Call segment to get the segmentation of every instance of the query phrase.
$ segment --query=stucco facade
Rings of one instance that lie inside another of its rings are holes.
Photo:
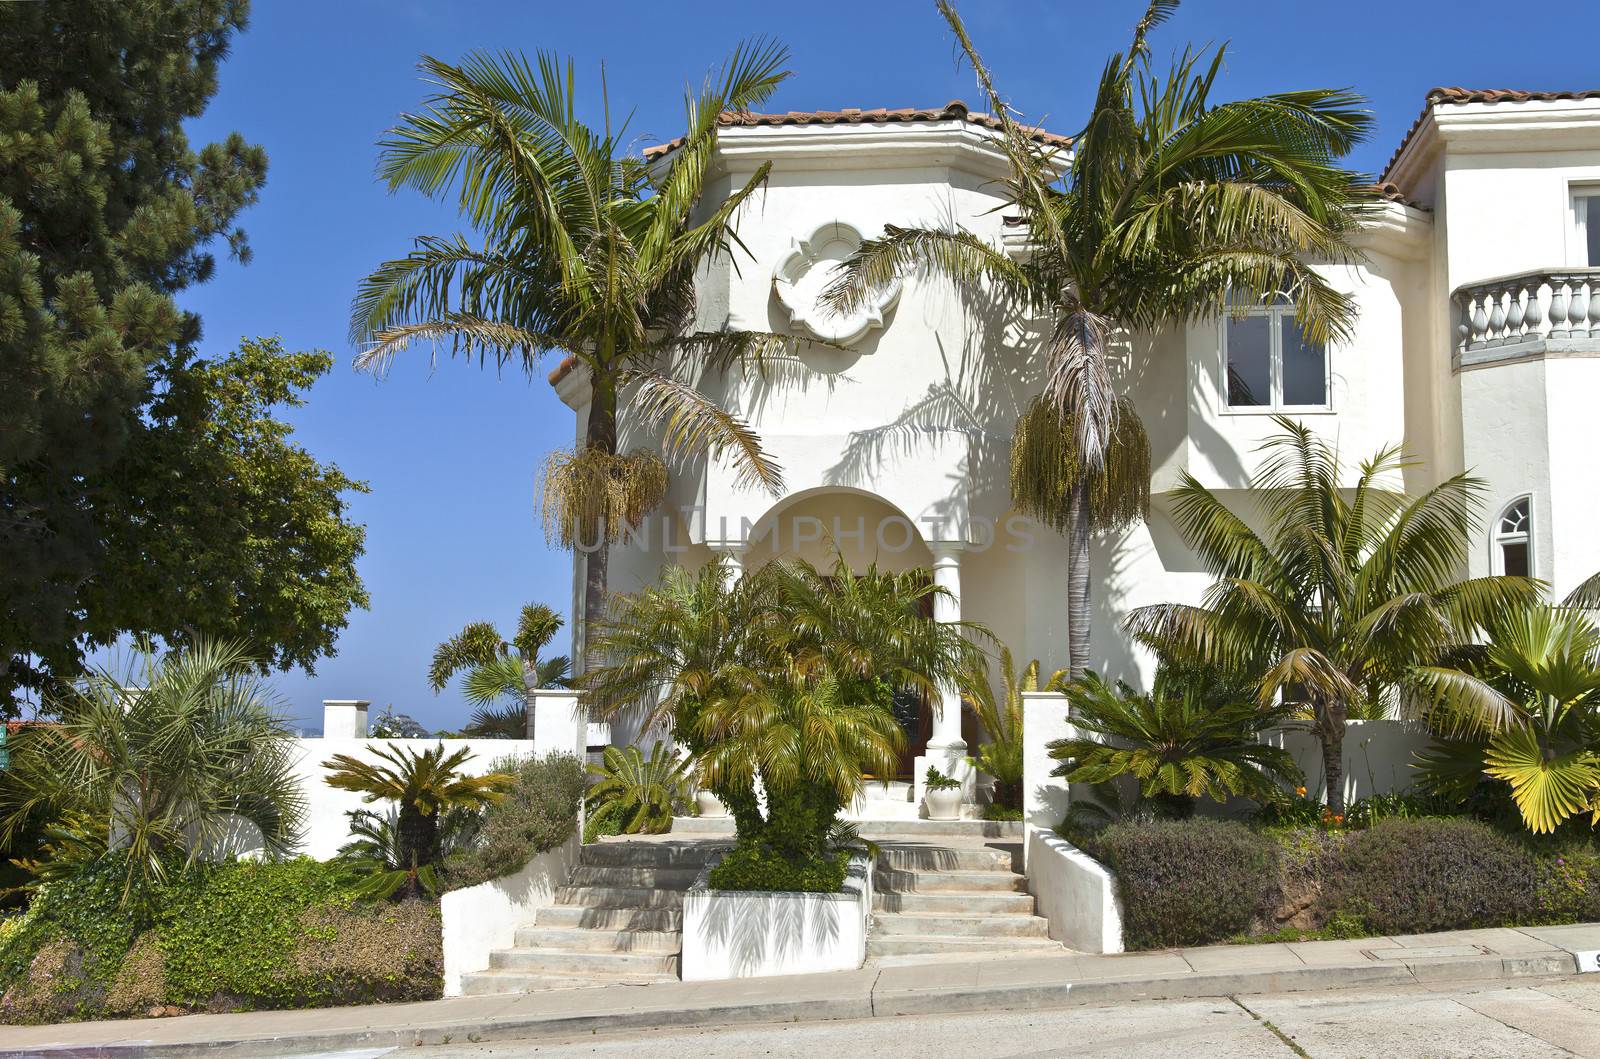
[[[1600,393],[1600,287],[1593,320],[1576,318],[1591,266],[1582,228],[1575,228],[1573,196],[1591,182],[1600,196],[1600,99],[1460,101],[1435,95],[1384,175],[1385,200],[1360,236],[1361,260],[1326,268],[1328,279],[1355,297],[1360,316],[1351,338],[1314,352],[1277,316],[1235,332],[1224,319],[1128,338],[1117,367],[1152,440],[1153,500],[1149,522],[1093,542],[1093,654],[1101,672],[1140,683],[1150,668],[1117,627],[1131,607],[1197,597],[1210,580],[1173,528],[1166,499],[1184,471],[1246,507],[1246,488],[1277,407],[1311,425],[1354,462],[1394,442],[1420,458],[1404,485],[1419,489],[1466,468],[1486,480],[1485,532],[1472,546],[1471,574],[1499,569],[1497,516],[1527,497],[1527,563],[1559,593],[1600,568],[1594,460],[1580,433]],[[851,563],[928,569],[959,598],[959,617],[984,622],[1022,659],[1039,658],[1047,670],[1066,663],[1065,541],[1014,516],[1006,484],[1010,439],[1018,413],[1041,387],[1035,329],[939,278],[914,273],[863,319],[825,323],[808,309],[829,263],[886,226],[960,226],[1018,253],[1005,222],[1004,159],[991,128],[957,108],[911,120],[735,125],[723,129],[713,200],[770,160],[771,178],[737,221],[750,255],[706,269],[700,278],[699,325],[791,332],[808,372],[755,379],[704,377],[699,386],[746,419],[784,469],[781,496],[739,487],[731,467],[715,462],[675,468],[669,500],[638,538],[612,552],[611,588],[626,592],[654,579],[662,564],[721,561],[738,570],[782,554],[822,560],[836,545]],[[958,726],[936,708],[928,755],[952,760],[962,749]],[[580,372],[564,372],[556,385],[583,428],[587,384]],[[1496,277],[1511,277],[1472,300],[1470,293]],[[1253,398],[1240,376],[1260,368]],[[823,333],[845,350],[806,343]],[[1572,325],[1556,328],[1554,298]]]

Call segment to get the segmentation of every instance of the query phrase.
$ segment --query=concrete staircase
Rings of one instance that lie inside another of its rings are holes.
[[[677,979],[681,949],[681,910],[683,898],[716,842],[615,838],[584,846],[568,884],[555,890],[554,903],[537,911],[532,923],[517,930],[514,947],[491,953],[491,968],[463,976],[463,990],[468,996],[622,983],[638,983]]]
[[[921,962],[921,958],[956,958],[1063,952],[1063,946],[1048,937],[1046,920],[1037,915],[1021,869],[1021,847],[1018,841],[987,841],[970,830],[950,829],[950,834],[874,835],[881,848],[874,876],[874,916],[867,946],[868,957],[878,962]]]

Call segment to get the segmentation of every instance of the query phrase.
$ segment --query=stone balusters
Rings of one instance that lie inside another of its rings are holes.
[[[1461,314],[1457,328],[1457,355],[1547,339],[1600,338],[1600,269],[1541,270],[1504,277],[1458,288],[1453,297]]]

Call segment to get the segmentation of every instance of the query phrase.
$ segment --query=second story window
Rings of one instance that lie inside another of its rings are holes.
[[[1532,565],[1530,523],[1530,497],[1522,497],[1504,509],[1497,522],[1494,535],[1495,572],[1502,575],[1525,577],[1531,576]]]
[[[1600,186],[1574,186],[1572,202],[1574,229],[1574,254],[1572,263],[1592,267],[1600,267]]]
[[[1226,315],[1223,324],[1225,402],[1229,409],[1326,409],[1329,404],[1329,376],[1326,344],[1313,341],[1301,331],[1291,303],[1282,298],[1255,304],[1242,316]]]

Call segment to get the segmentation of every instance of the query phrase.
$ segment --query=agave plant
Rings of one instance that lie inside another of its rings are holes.
[[[1000,652],[1001,682],[1004,694],[1004,703],[997,700],[988,680],[982,676],[967,680],[962,700],[977,720],[987,739],[971,757],[975,765],[995,780],[994,804],[1006,809],[1020,809],[1023,777],[1023,693],[1063,690],[1068,678],[1066,670],[1056,670],[1040,687],[1040,661],[1031,660],[1018,676],[1010,650],[1003,647]]]
[[[473,756],[466,747],[447,752],[443,742],[421,752],[391,745],[371,750],[385,764],[376,764],[339,753],[322,765],[331,771],[326,780],[331,787],[361,793],[365,802],[389,801],[396,804],[395,847],[397,860],[409,873],[413,884],[403,892],[408,896],[421,893],[421,869],[438,864],[443,857],[441,819],[452,810],[483,808],[500,800],[514,778],[501,772],[469,777],[460,772],[461,766]]]
[[[1589,613],[1566,606],[1537,605],[1507,612],[1491,623],[1487,644],[1466,646],[1457,653],[1456,665],[1421,668],[1406,688],[1406,703],[1427,719],[1437,734],[1436,744],[1418,757],[1424,789],[1462,798],[1485,777],[1505,783],[1526,826],[1536,833],[1550,833],[1567,820],[1587,813],[1591,825],[1600,822],[1600,631]]]
[[[1202,681],[1178,682],[1159,673],[1150,694],[1141,694],[1119,681],[1114,688],[1092,671],[1066,686],[1076,736],[1049,743],[1050,755],[1062,763],[1054,773],[1077,783],[1106,784],[1127,777],[1137,780],[1142,798],[1153,800],[1165,815],[1182,818],[1192,815],[1197,798],[1208,797],[1219,802],[1239,794],[1263,803],[1282,797],[1282,786],[1299,782],[1300,772],[1288,750],[1260,743],[1258,734],[1284,720],[1288,708],[1262,708],[1249,696],[1212,696]]]
[[[677,756],[664,742],[657,742],[647,759],[637,746],[605,747],[602,764],[588,766],[589,772],[598,778],[586,795],[590,822],[602,827],[604,822],[614,822],[622,834],[660,834],[671,830],[674,807],[685,798],[690,765],[689,758]]]

